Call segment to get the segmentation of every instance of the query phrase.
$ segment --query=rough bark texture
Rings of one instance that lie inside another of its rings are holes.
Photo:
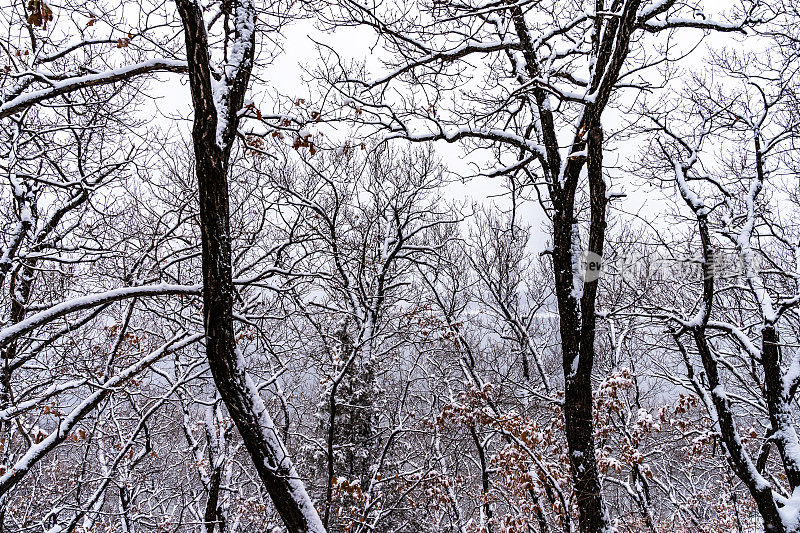
[[[593,41],[594,68],[588,92],[593,98],[586,103],[566,161],[562,163],[552,113],[546,101],[546,93],[541,87],[533,89],[541,125],[547,160],[541,162],[550,176],[550,192],[553,205],[553,264],[559,316],[565,386],[564,410],[567,442],[576,499],[580,515],[579,529],[583,533],[599,533],[609,526],[603,503],[594,447],[591,380],[594,360],[595,312],[598,280],[586,282],[578,291],[575,285],[575,268],[579,244],[575,215],[576,194],[582,169],[587,168],[591,214],[587,251],[602,256],[606,227],[606,191],[602,164],[603,136],[601,118],[628,54],[631,35],[635,27],[639,1],[613,2],[609,7],[599,0],[595,4],[595,12],[619,11],[620,17],[596,18]],[[521,8],[516,8],[512,12],[516,32],[523,47],[530,79],[538,78],[536,59]]]
[[[204,516],[205,528],[206,533],[213,533],[216,525],[220,533],[224,532],[224,526],[221,514],[218,508],[219,492],[221,481],[221,467],[214,467],[210,480],[209,479],[208,494]]]
[[[718,361],[711,351],[706,335],[706,329],[713,307],[715,285],[714,270],[714,248],[709,229],[705,207],[692,206],[691,202],[687,202],[696,215],[703,254],[703,295],[701,320],[690,329],[706,375],[707,385],[711,391],[711,400],[716,416],[722,442],[728,455],[731,466],[738,476],[747,487],[755,502],[764,524],[764,531],[768,533],[782,533],[786,531],[773,495],[771,486],[760,474],[752,462],[739,437],[729,399],[725,393],[720,377]],[[689,367],[688,356],[684,355]]]
[[[242,43],[246,53],[233,77],[222,80],[229,85],[226,100],[218,107],[214,103],[208,43],[205,25],[200,7],[193,0],[177,0],[177,5],[184,27],[191,93],[194,110],[193,140],[199,193],[202,246],[204,320],[208,362],[219,393],[247,448],[262,481],[287,529],[291,532],[322,531],[317,515],[298,479],[275,428],[264,424],[263,404],[253,394],[255,389],[249,386],[245,368],[238,354],[233,322],[234,288],[232,280],[231,246],[227,173],[231,149],[238,123],[237,113],[242,107],[253,63],[254,32],[249,43]],[[218,120],[226,120],[226,128],[218,135]]]

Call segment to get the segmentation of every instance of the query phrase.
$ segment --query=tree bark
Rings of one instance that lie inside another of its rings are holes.
[[[234,288],[232,278],[232,261],[227,173],[231,151],[238,125],[238,112],[242,107],[252,68],[255,43],[255,31],[245,34],[247,25],[255,25],[255,13],[252,3],[242,0],[236,3],[237,26],[234,46],[239,46],[242,53],[240,64],[233,66],[233,74],[221,73],[222,81],[212,81],[211,62],[205,24],[200,6],[194,0],[175,0],[183,23],[192,101],[194,109],[194,123],[192,133],[199,193],[202,255],[204,318],[207,357],[213,378],[223,401],[242,438],[261,479],[288,531],[299,533],[324,531],[318,515],[299,478],[256,388],[249,379],[236,341],[233,322]],[[214,102],[213,83],[227,83],[227,92],[223,92],[223,102]],[[224,127],[218,128],[218,121],[224,121]]]

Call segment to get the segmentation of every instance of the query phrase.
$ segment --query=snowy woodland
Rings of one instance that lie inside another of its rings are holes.
[[[799,533],[800,519],[800,0],[0,0],[0,532],[535,533]]]

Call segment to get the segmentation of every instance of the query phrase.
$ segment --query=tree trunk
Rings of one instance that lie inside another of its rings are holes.
[[[191,93],[194,110],[193,141],[199,192],[202,253],[204,319],[207,356],[212,375],[224,403],[242,438],[263,483],[286,527],[291,533],[324,532],[318,515],[298,476],[257,390],[247,375],[243,359],[238,351],[233,322],[234,288],[232,278],[232,261],[227,173],[231,149],[235,136],[253,62],[255,32],[245,33],[255,22],[255,8],[246,0],[236,3],[237,26],[234,45],[242,50],[240,65],[234,65],[232,77],[224,72],[222,81],[212,82],[207,34],[200,6],[192,0],[175,0],[184,26]],[[227,87],[223,102],[214,102],[213,83],[226,83]],[[218,128],[218,121],[224,121],[224,128]]]

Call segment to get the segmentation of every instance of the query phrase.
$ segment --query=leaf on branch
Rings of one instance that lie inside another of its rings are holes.
[[[47,23],[53,20],[53,12],[43,0],[29,0],[27,7],[28,14],[27,21],[30,24],[37,27],[41,27],[45,31]]]
[[[251,111],[255,111],[256,117],[259,121],[263,120],[263,116],[260,110],[256,107],[254,103],[250,102],[244,108]]]
[[[310,139],[312,135],[310,133],[305,135],[300,135],[294,139],[293,147],[295,150],[299,150],[299,148],[309,148],[309,152],[311,156],[314,156],[317,150],[313,143]]]
[[[251,136],[246,137],[246,145],[251,148],[250,153],[254,156],[263,156],[266,147],[263,139],[257,136]]]

